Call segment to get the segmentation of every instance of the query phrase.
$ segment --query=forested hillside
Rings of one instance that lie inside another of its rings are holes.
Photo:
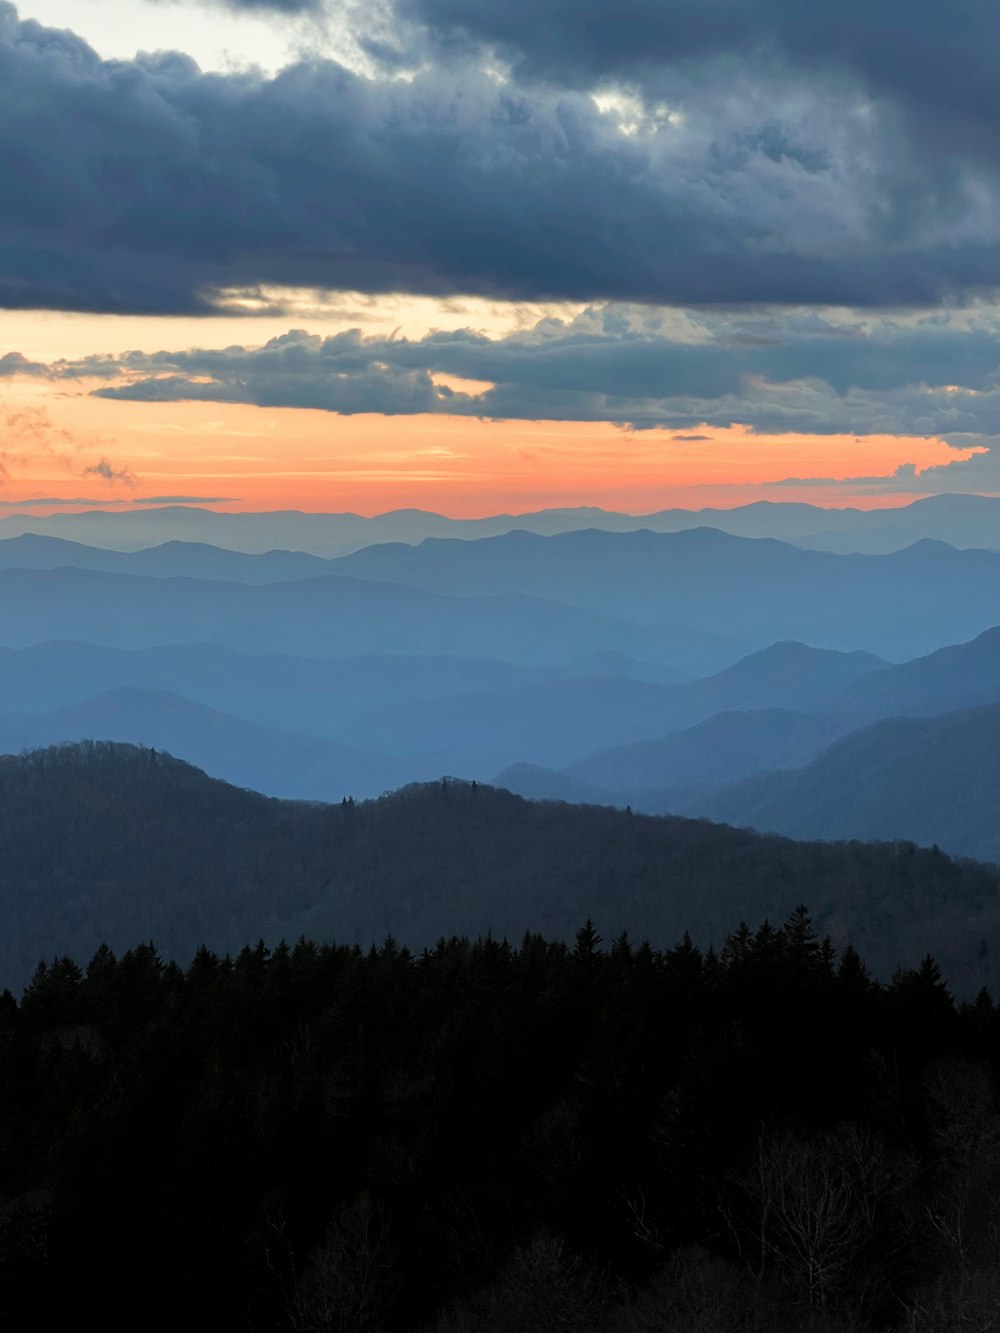
[[[801,838],[910,838],[992,861],[1000,861],[1000,704],[928,718],[895,718],[873,724],[834,743],[803,768],[788,772],[759,774],[713,794],[697,797],[680,806],[706,816]]]
[[[877,974],[887,978],[901,961],[933,950],[962,995],[1000,980],[1000,957],[991,947],[1000,924],[1000,871],[908,845],[798,843],[687,819],[645,817],[611,809],[533,802],[487,787],[450,780],[406,788],[376,801],[330,805],[278,801],[228,786],[158,752],[128,746],[84,744],[0,759],[0,908],[7,926],[0,940],[0,983],[17,988],[42,956],[88,956],[103,942],[117,949],[152,938],[168,958],[186,961],[202,943],[224,951],[261,937],[270,943],[305,935],[366,947],[392,934],[413,949],[457,933],[516,939],[528,928],[567,940],[588,916],[610,937],[623,930],[665,946],[689,929],[698,944],[718,944],[734,920],[781,920],[799,901],[808,901],[821,928],[861,949]]]

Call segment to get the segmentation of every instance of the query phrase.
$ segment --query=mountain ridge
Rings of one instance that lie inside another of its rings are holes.
[[[804,844],[683,818],[653,818],[597,808],[530,802],[487,786],[451,781],[411,785],[374,801],[333,805],[275,800],[209,778],[192,766],[140,747],[93,743],[0,758],[0,826],[4,829],[5,863],[0,902],[7,926],[0,940],[0,983],[22,984],[40,956],[90,957],[103,941],[115,950],[153,938],[169,957],[188,958],[201,944],[225,953],[251,939],[311,938],[367,945],[391,935],[415,949],[457,933],[518,938],[528,929],[570,939],[588,916],[611,938],[625,928],[635,938],[672,944],[687,930],[706,944],[727,935],[733,920],[784,920],[800,901],[809,901],[819,930],[832,929],[837,942],[853,941],[879,973],[932,947],[957,986],[967,991],[1000,975],[1000,958],[977,955],[978,941],[1000,927],[1000,871],[905,845]]]
[[[415,541],[430,535],[465,534],[472,538],[515,527],[552,531],[597,524],[613,530],[629,530],[641,525],[672,532],[708,523],[745,536],[771,535],[821,549],[891,549],[921,535],[933,535],[955,544],[992,545],[1000,528],[1000,507],[994,497],[955,493],[923,497],[902,506],[869,509],[818,506],[796,501],[756,501],[730,508],[666,509],[633,516],[596,506],[544,509],[532,512],[457,519],[420,509],[399,509],[372,516],[287,510],[260,513],[226,512],[200,505],[163,505],[140,510],[113,511],[94,509],[78,514],[10,514],[0,517],[0,535],[45,531],[120,549],[142,548],[167,538],[194,538],[237,550],[260,551],[276,548],[305,551],[329,559],[383,539]]]
[[[833,743],[801,769],[755,776],[686,804],[686,812],[739,825],[762,828],[795,837],[901,839],[941,846],[950,852],[1000,862],[1000,827],[995,816],[1000,804],[1000,703],[926,718],[889,717],[854,731]]]

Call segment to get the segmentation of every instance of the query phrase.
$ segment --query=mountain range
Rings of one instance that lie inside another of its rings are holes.
[[[54,570],[0,569],[0,631],[8,647],[26,646],[52,639],[81,639],[127,649],[171,643],[210,642],[246,651],[313,656],[344,656],[364,653],[473,655],[534,664],[550,663],[611,650],[658,663],[722,666],[741,655],[739,641],[684,627],[649,625],[516,593],[476,598],[447,596],[398,585],[331,576],[260,586],[201,579],[153,578],[60,567]]]
[[[41,713],[0,713],[0,753],[17,753],[62,743],[98,738],[176,752],[198,767],[237,786],[287,798],[338,801],[347,796],[376,795],[419,778],[434,776],[434,768],[411,756],[397,758],[384,753],[374,754],[312,733],[283,731],[222,712],[169,692],[123,686],[107,691],[76,705]]]
[[[671,685],[645,683],[616,675],[587,677],[428,700],[416,711],[403,701],[354,720],[338,733],[346,741],[367,748],[385,747],[433,756],[441,770],[483,778],[516,761],[560,765],[585,756],[588,751],[631,741],[640,742],[688,727],[729,709],[776,708],[789,699],[799,708],[823,708],[844,685],[883,665],[880,659],[864,653],[842,653],[791,643],[772,646],[707,679]],[[838,731],[827,728],[827,735],[842,734],[844,725]]]
[[[679,674],[668,666],[643,663],[619,653],[602,652],[549,665],[527,666],[492,658],[437,655],[358,655],[339,658],[298,657],[272,653],[245,653],[213,643],[172,644],[141,649],[123,649],[64,639],[20,648],[0,648],[0,699],[3,711],[41,713],[80,704],[98,694],[123,687],[169,692],[270,727],[332,737],[347,721],[398,703],[414,707],[421,701],[484,691],[503,691],[530,684],[593,675],[625,676],[660,684],[676,682]]]
[[[415,548],[392,543],[369,547],[337,562],[336,569],[352,577],[407,585],[438,594],[469,597],[521,592],[605,614],[625,615],[647,624],[670,623],[710,633],[724,632],[759,647],[783,639],[797,639],[818,647],[857,648],[899,660],[969,637],[1000,621],[1000,551],[960,550],[926,539],[889,555],[841,555],[802,549],[777,540],[739,538],[706,527],[679,533],[579,531],[544,538],[519,531],[470,543],[453,540],[427,540]]]
[[[519,530],[473,540],[430,538],[414,545],[385,542],[333,560],[297,551],[240,552],[184,541],[126,553],[29,535],[0,543],[0,748],[13,751],[94,737],[166,749],[239,786],[312,801],[366,796],[445,773],[505,785],[526,795],[710,817],[809,837],[886,837],[938,843],[949,852],[1000,858],[989,809],[996,764],[963,711],[976,707],[983,735],[993,735],[991,706],[1000,703],[1000,553],[924,540],[888,555],[844,555],[698,528],[680,532],[578,530],[546,537]],[[946,785],[923,772],[940,748]],[[936,719],[925,731],[891,719]]]
[[[926,845],[935,844],[981,859],[1000,863],[1000,704],[929,718],[889,718],[840,739],[799,770],[759,774],[729,788],[684,803],[688,808],[709,818],[801,838],[909,839]]]
[[[719,670],[747,652],[787,638],[841,650],[859,649],[900,661],[970,637],[1000,622],[1000,552],[953,548],[927,539],[889,555],[842,555],[806,550],[775,540],[734,537],[709,528],[678,533],[578,531],[544,538],[520,531],[476,541],[428,540],[415,547],[385,543],[323,565],[325,575],[288,578],[297,557],[288,552],[246,557],[201,548],[76,557],[154,570],[155,576],[73,567],[24,568],[32,559],[49,566],[63,555],[33,540],[7,556],[17,563],[4,569],[0,542],[0,613],[5,641],[13,647],[52,638],[81,638],[125,647],[206,640],[252,651],[341,656],[363,652],[473,654],[537,663],[611,650],[701,676]],[[236,564],[243,570],[239,581],[215,577]],[[176,577],[177,566],[203,570],[200,577]]]
[[[644,741],[595,751],[556,770],[538,762],[514,763],[496,775],[498,784],[535,799],[600,802],[655,813],[670,811],[783,833],[794,837],[910,839],[970,856],[1000,861],[1000,829],[995,812],[1000,801],[1000,630],[994,629],[971,641],[904,664],[861,672],[805,711],[768,707],[718,708],[696,723]],[[675,687],[675,693],[689,695],[714,688],[793,646],[779,645],[714,678]]]
[[[380,542],[417,543],[429,537],[455,537],[472,540],[518,529],[546,535],[587,528],[626,531],[644,528],[665,533],[707,526],[750,538],[771,537],[818,549],[885,553],[928,537],[957,546],[995,547],[1000,545],[1000,499],[972,494],[941,494],[893,508],[829,508],[796,502],[756,502],[732,508],[670,509],[642,515],[623,514],[588,506],[464,519],[413,509],[391,511],[370,518],[351,513],[333,514],[293,511],[229,513],[191,504],[171,504],[115,511],[99,510],[41,516],[30,513],[12,513],[0,519],[0,537],[41,534],[123,551],[174,541],[206,543],[238,551],[263,553],[278,548],[332,558]]]

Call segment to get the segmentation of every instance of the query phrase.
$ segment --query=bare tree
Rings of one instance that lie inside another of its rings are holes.
[[[887,1209],[902,1186],[901,1173],[875,1134],[850,1122],[808,1140],[787,1132],[777,1136],[759,1135],[747,1166],[736,1180],[748,1204],[749,1229],[759,1278],[769,1273],[780,1281],[794,1300],[815,1308],[863,1309],[881,1298],[886,1277],[872,1261],[876,1238]]]
[[[395,1296],[397,1281],[396,1253],[389,1239],[385,1211],[365,1192],[338,1212],[331,1221],[323,1240],[310,1256],[293,1290],[289,1304],[290,1323],[295,1333],[371,1333],[382,1328]]]

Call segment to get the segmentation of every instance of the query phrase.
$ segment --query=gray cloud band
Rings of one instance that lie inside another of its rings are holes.
[[[890,95],[948,117],[995,119],[995,53],[1000,42],[1000,14],[991,0],[965,0],[950,6],[928,0],[842,0],[835,6],[804,6],[796,0],[630,0],[626,15],[607,0],[394,0],[400,23],[411,26],[410,43],[421,33],[425,42],[440,47],[490,48],[522,75],[586,87],[599,80],[657,81],[661,72],[727,58],[764,65],[779,63],[811,72],[848,71],[872,95]]]
[[[990,165],[963,150],[929,154],[896,114],[872,105],[858,82],[805,69],[750,68],[675,75],[678,116],[648,99],[627,115],[600,105],[581,87],[505,82],[452,51],[405,80],[361,77],[331,62],[299,64],[268,80],[253,74],[204,74],[184,55],[164,54],[104,63],[78,38],[19,20],[11,4],[0,3],[0,176],[11,183],[0,211],[0,306],[168,313],[210,310],[220,289],[262,285],[540,299],[617,299],[668,303],[925,304],[995,288],[1000,276],[1000,191]],[[420,13],[435,23],[440,16],[429,2]]]
[[[745,425],[760,433],[898,434],[941,437],[956,447],[984,447],[1000,436],[1000,370],[995,312],[984,311],[977,317],[851,320],[809,312],[676,318],[676,314],[615,307],[588,309],[572,321],[543,320],[533,329],[493,339],[468,329],[416,338],[365,337],[357,329],[325,338],[295,330],[261,346],[102,356],[38,367],[14,357],[11,373],[109,381],[95,392],[105,398],[156,402],[189,400],[393,415],[424,413],[492,418],[609,421],[639,429]],[[927,489],[1000,483],[1000,468],[989,453],[921,475]],[[854,478],[859,482],[913,489],[914,476],[904,468],[895,478]],[[800,484],[822,484],[824,479],[804,478]],[[491,387],[462,386],[473,380]]]

